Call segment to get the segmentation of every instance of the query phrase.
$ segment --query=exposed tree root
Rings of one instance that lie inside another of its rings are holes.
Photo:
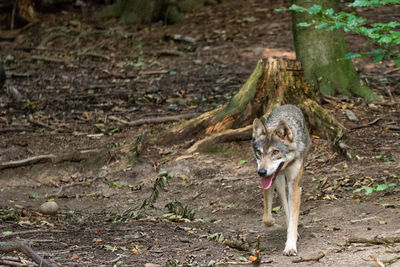
[[[383,238],[379,237],[375,237],[372,239],[357,237],[349,237],[347,241],[347,243],[351,244],[352,243],[364,243],[378,245],[385,244],[389,244],[400,243],[400,236],[398,237],[389,237]]]
[[[205,139],[196,142],[188,151],[189,152],[204,150],[211,145],[220,142],[251,139],[251,127],[249,126],[255,118],[261,118],[266,119],[272,110],[278,106],[286,104],[292,104],[298,106],[304,114],[308,123],[308,127],[314,134],[331,141],[335,144],[340,140],[345,131],[344,126],[337,121],[328,111],[318,104],[313,89],[309,87],[304,78],[302,66],[298,61],[281,58],[268,58],[266,62],[259,61],[255,69],[241,89],[234,96],[229,103],[217,109],[202,114],[188,121],[186,121],[174,128],[172,132],[174,138],[186,138],[190,136],[199,136]]]
[[[187,114],[176,115],[160,117],[155,117],[145,118],[133,121],[127,121],[123,119],[119,118],[115,116],[109,116],[108,119],[112,120],[117,121],[125,125],[132,126],[139,126],[144,124],[157,123],[162,123],[174,121],[178,121],[184,119],[189,119],[194,117],[198,115],[197,113],[191,113]]]
[[[5,253],[15,251],[19,251],[23,253],[29,257],[40,266],[47,267],[57,267],[57,265],[49,262],[39,255],[34,251],[26,244],[23,242],[0,242],[0,252]]]
[[[193,153],[199,151],[203,151],[207,148],[213,145],[218,143],[235,141],[248,140],[251,138],[252,130],[252,125],[251,125],[238,129],[230,129],[223,132],[206,137],[205,138],[198,141],[190,147],[187,151],[189,153]]]
[[[93,150],[74,151],[69,153],[65,153],[60,155],[48,154],[44,155],[40,155],[20,160],[11,161],[5,162],[0,163],[0,170],[11,168],[15,168],[25,166],[33,165],[39,163],[44,163],[48,162],[57,163],[68,161],[74,162],[78,162],[87,159],[91,156],[99,154],[100,150],[98,149],[91,149]]]

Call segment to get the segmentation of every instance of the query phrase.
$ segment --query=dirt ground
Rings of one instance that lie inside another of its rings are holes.
[[[7,85],[20,91],[20,101],[13,99],[2,90],[0,96],[0,163],[53,154],[53,161],[39,162],[25,166],[0,169],[0,242],[24,240],[39,254],[61,266],[143,266],[148,263],[170,266],[232,266],[249,265],[249,256],[253,254],[259,237],[262,266],[379,266],[373,258],[390,266],[400,266],[400,247],[398,243],[373,244],[360,242],[351,243],[352,238],[400,238],[400,131],[400,74],[392,62],[374,64],[367,59],[354,61],[364,82],[384,98],[380,103],[367,103],[361,99],[344,97],[321,99],[323,106],[328,109],[349,129],[346,142],[354,150],[355,156],[350,160],[333,149],[328,141],[313,136],[313,145],[305,168],[297,257],[282,256],[286,235],[285,219],[278,200],[274,204],[276,226],[267,228],[262,225],[262,194],[249,141],[220,144],[206,153],[185,154],[185,149],[195,140],[166,140],[162,137],[175,123],[130,125],[124,122],[153,117],[204,112],[223,104],[239,89],[255,66],[258,59],[273,56],[295,57],[292,41],[290,14],[273,12],[275,8],[285,5],[284,1],[236,0],[202,8],[185,15],[184,23],[168,26],[159,23],[137,26],[120,26],[114,20],[104,21],[95,20],[84,11],[67,6],[62,12],[40,13],[40,23],[26,25],[15,31],[0,30],[0,58],[6,61]],[[120,216],[125,211],[132,211],[152,194],[154,183],[160,175],[174,177],[160,192],[153,208],[147,207],[145,217],[137,219]],[[398,20],[399,6],[390,8],[358,10],[361,15],[376,21]],[[166,203],[177,200],[196,212],[193,221],[167,216]],[[24,254],[14,252],[0,254],[0,266],[7,266],[6,260],[23,264],[22,260],[30,260]],[[55,215],[45,215],[39,212],[40,204],[52,199],[58,203],[59,209]],[[362,186],[397,184],[379,192],[369,194],[352,192]],[[347,36],[351,50],[366,50],[361,37]],[[354,123],[347,118],[345,110],[352,110],[360,120]]]

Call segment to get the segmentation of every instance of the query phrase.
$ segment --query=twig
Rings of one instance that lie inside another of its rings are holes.
[[[21,264],[21,262],[14,261],[8,260],[0,259],[0,264],[8,266],[26,266],[25,264]],[[36,264],[35,265],[36,267]]]
[[[400,71],[400,68],[393,68],[395,69],[385,71],[384,73],[385,75],[388,74],[395,72]]]
[[[39,46],[40,48],[45,47],[46,47],[47,43],[50,41],[59,37],[67,37],[68,35],[64,33],[59,32],[55,32],[55,33],[50,34],[44,38],[41,42]]]
[[[372,239],[357,237],[349,237],[347,241],[348,244],[355,243],[365,243],[377,245],[386,244],[400,243],[400,237],[387,237],[385,238],[375,237]]]
[[[61,59],[53,58],[38,56],[34,55],[33,57],[32,55],[32,59],[39,60],[47,62],[58,63],[65,64],[69,63],[65,60]]]
[[[350,129],[351,131],[362,128],[368,127],[376,123],[383,118],[377,118],[372,121],[368,123],[362,125],[356,126]]]
[[[32,116],[30,116],[32,115],[28,116],[28,121],[35,125],[49,129],[53,131],[59,131],[59,130],[51,126],[46,124],[39,121],[34,120]]]
[[[352,223],[350,224],[352,224],[356,223],[361,222],[372,220],[377,218],[377,216],[372,216],[374,217],[370,217],[359,219],[349,221]]]
[[[59,195],[62,191],[63,189],[74,186],[85,184],[91,183],[97,180],[100,177],[95,177],[95,178],[85,181],[78,182],[66,185],[60,187],[59,189],[55,194],[55,195]]]
[[[0,237],[4,238],[5,237],[9,238],[14,236],[18,236],[26,234],[36,233],[40,232],[53,233],[65,233],[68,231],[60,230],[42,229],[36,229],[32,230],[29,230],[16,232],[8,233],[10,234],[0,236]]]
[[[29,257],[40,266],[47,267],[57,267],[57,265],[49,262],[39,255],[34,251],[26,244],[22,242],[0,242],[0,251],[4,253],[15,251],[20,251]]]
[[[387,264],[388,264],[388,265],[393,263],[397,261],[398,260],[400,260],[400,256],[396,256],[396,257],[386,260],[383,260],[382,263]]]
[[[157,70],[155,71],[142,71],[138,74],[143,75],[153,75],[162,74],[166,74],[170,72],[167,70]]]
[[[216,265],[223,265],[227,266],[232,265],[249,265],[254,263],[250,261],[245,261],[247,262],[224,262],[216,263]],[[262,261],[258,264],[263,264],[272,263],[273,261],[272,259],[268,259],[270,260]]]
[[[77,55],[80,56],[95,57],[101,58],[107,61],[111,60],[110,59],[110,57],[109,56],[96,53],[92,52],[87,52],[85,53],[81,53]]]
[[[33,165],[37,163],[44,163],[48,162],[57,163],[68,161],[79,162],[87,158],[91,155],[97,154],[101,151],[98,149],[93,149],[91,150],[79,151],[75,151],[58,155],[51,154],[34,156],[25,159],[5,162],[0,162],[0,170],[11,168],[15,168],[24,166]]]
[[[400,126],[392,125],[388,125],[384,126],[386,127],[390,130],[400,130]]]
[[[8,128],[0,129],[0,133],[15,132],[30,131],[32,130],[32,128],[24,127],[18,127],[16,128]]]
[[[19,255],[18,257],[8,256],[2,256],[1,259],[2,260],[15,261],[13,262],[23,261],[24,264],[31,265],[35,265],[37,264],[33,262],[25,259],[22,259]]]
[[[176,50],[161,50],[161,51],[157,53],[157,56],[184,56],[184,53]]]
[[[108,119],[120,122],[120,123],[131,126],[138,126],[144,124],[157,123],[161,123],[173,121],[178,121],[182,119],[189,119],[194,117],[198,115],[197,113],[187,113],[189,114],[174,115],[162,117],[157,117],[145,118],[133,121],[127,121],[123,119],[119,118],[115,116],[109,116]]]
[[[389,87],[385,86],[385,90],[386,89],[391,100],[390,104],[391,103],[396,103],[396,102],[393,96]]]
[[[328,254],[324,251],[323,250],[323,254],[319,255],[318,257],[312,258],[302,259],[304,258],[297,259],[292,261],[292,263],[308,262],[313,261],[313,262],[317,262],[321,259],[327,255]]]
[[[370,258],[375,261],[378,265],[378,266],[383,267],[385,267],[385,265],[375,257],[373,255],[369,255]]]

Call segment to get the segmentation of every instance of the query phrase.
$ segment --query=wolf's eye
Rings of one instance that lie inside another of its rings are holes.
[[[260,150],[256,150],[256,155],[259,159],[261,156],[261,151]]]
[[[281,152],[278,150],[273,150],[272,153],[273,156],[275,156],[279,154]]]

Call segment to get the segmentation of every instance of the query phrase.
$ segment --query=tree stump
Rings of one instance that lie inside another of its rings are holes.
[[[216,143],[228,141],[250,139],[252,130],[251,125],[254,118],[261,118],[265,120],[271,111],[278,106],[285,104],[292,104],[298,106],[303,112],[308,123],[309,130],[314,134],[332,141],[337,142],[343,135],[345,128],[321,106],[316,102],[316,95],[313,89],[307,84],[303,73],[303,69],[299,61],[281,58],[268,58],[264,64],[262,60],[258,61],[256,68],[242,87],[233,97],[230,102],[221,107],[211,111],[204,113],[197,117],[178,125],[173,131],[174,136],[180,138],[191,136],[202,137],[207,136],[196,142],[187,152],[192,152],[203,150]]]

